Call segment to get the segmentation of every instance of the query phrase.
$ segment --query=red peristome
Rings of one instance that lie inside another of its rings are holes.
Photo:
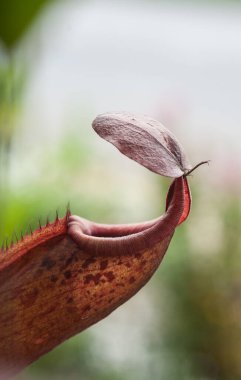
[[[183,178],[184,190],[184,209],[181,217],[178,223],[178,225],[179,225],[184,222],[187,218],[190,212],[191,206],[192,201],[191,194],[189,186],[187,179],[187,177],[185,177]]]
[[[190,212],[191,206],[191,202],[192,202],[191,198],[191,194],[188,182],[186,176],[183,176],[183,180],[184,198],[184,206],[182,214],[179,220],[178,225],[182,224],[187,218]],[[174,180],[171,185],[168,192],[166,199],[166,210],[167,210],[172,200],[174,192],[175,180]]]

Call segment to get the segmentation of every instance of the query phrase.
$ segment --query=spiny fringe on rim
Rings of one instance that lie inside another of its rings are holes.
[[[64,217],[60,219],[58,211],[56,209],[56,214],[54,222],[50,223],[49,216],[47,216],[46,221],[46,223],[42,225],[40,220],[42,219],[38,218],[38,228],[34,229],[32,227],[30,223],[28,227],[29,232],[26,232],[24,235],[22,231],[20,233],[20,237],[17,235],[15,231],[13,233],[11,239],[7,238],[0,244],[0,254],[3,253],[7,253],[10,249],[14,248],[17,244],[23,242],[26,238],[31,237],[33,237],[41,232],[45,229],[51,226],[55,226],[60,223],[60,222],[65,220],[66,224],[71,214],[70,205],[68,204],[66,208],[66,212]]]

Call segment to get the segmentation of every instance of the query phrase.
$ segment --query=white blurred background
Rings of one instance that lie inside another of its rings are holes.
[[[167,3],[155,2],[69,1],[55,4],[42,15],[34,29],[20,45],[19,52],[27,61],[30,75],[24,101],[23,124],[26,130],[24,141],[29,138],[34,151],[41,142],[53,144],[61,133],[74,124],[80,129],[80,138],[88,138],[81,135],[81,129],[85,128],[85,136],[92,133],[90,125],[96,115],[103,112],[123,110],[135,113],[145,113],[159,119],[168,127],[174,129],[183,145],[189,143],[189,154],[194,164],[203,159],[212,159],[212,166],[207,172],[216,177],[225,171],[228,179],[240,184],[240,164],[241,114],[240,99],[241,77],[240,73],[241,57],[241,8],[239,4],[225,3],[220,5],[207,3]]]

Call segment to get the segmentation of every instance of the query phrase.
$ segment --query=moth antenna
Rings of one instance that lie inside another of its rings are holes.
[[[39,229],[42,230],[42,227],[40,217],[38,220]]]

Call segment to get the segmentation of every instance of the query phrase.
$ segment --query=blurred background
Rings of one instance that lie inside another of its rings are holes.
[[[138,222],[156,217],[164,211],[165,197],[170,180],[159,177],[120,154],[115,148],[99,138],[91,128],[91,123],[97,114],[109,111],[128,111],[134,113],[144,113],[159,120],[175,134],[185,148],[193,165],[202,160],[211,160],[210,165],[197,170],[190,179],[193,196],[193,207],[189,219],[177,229],[163,263],[152,279],[135,297],[115,311],[111,316],[50,352],[17,376],[17,380],[67,379],[96,380],[132,380],[163,379],[207,380],[211,379],[232,380],[241,379],[241,204],[240,199],[241,177],[240,143],[241,139],[241,1],[157,1],[25,0],[0,1],[0,241],[5,243],[13,234],[28,233],[29,224],[36,228],[39,217],[43,224],[48,215],[53,220],[56,210],[63,216],[69,201],[73,213],[99,222],[112,223]]]

